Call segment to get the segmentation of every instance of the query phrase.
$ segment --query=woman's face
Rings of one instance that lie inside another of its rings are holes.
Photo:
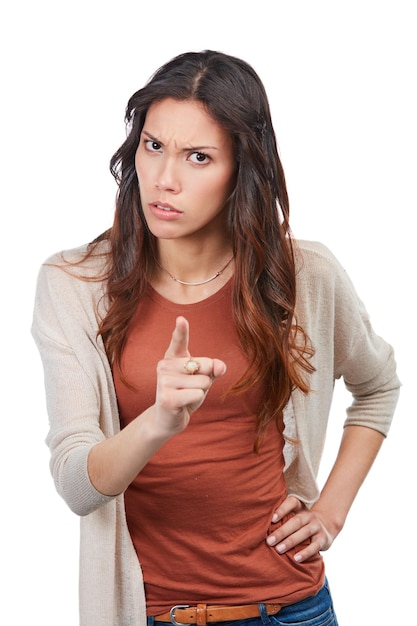
[[[210,117],[201,103],[193,101],[179,101],[169,98],[153,104],[148,110],[136,154],[135,161],[143,210],[149,229],[156,237],[169,239],[203,235],[220,229],[224,233],[227,216],[226,203],[235,186],[235,162],[232,138],[221,126]]]

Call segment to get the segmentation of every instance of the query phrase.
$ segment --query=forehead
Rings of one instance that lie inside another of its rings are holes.
[[[151,105],[146,116],[143,131],[147,132],[165,144],[173,142],[179,147],[186,145],[215,145],[220,147],[231,142],[230,134],[217,122],[211,116],[201,102],[187,100],[183,101],[167,98]]]

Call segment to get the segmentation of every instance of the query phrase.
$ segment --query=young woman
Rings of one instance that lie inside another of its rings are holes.
[[[319,243],[294,241],[290,235],[288,198],[265,91],[255,71],[243,61],[216,51],[182,54],[166,64],[129,101],[126,113],[129,135],[110,163],[119,187],[113,227],[89,245],[51,257],[40,270],[32,331],[44,363],[50,430],[51,469],[58,491],[81,520],[80,624],[91,626],[186,624],[229,622],[234,625],[289,624],[337,625],[321,556],[341,530],[352,503],[388,431],[397,399],[399,385],[392,348],[374,333],[365,310],[344,270],[328,249]],[[316,481],[335,380],[342,376],[352,395],[337,460],[320,493]]]

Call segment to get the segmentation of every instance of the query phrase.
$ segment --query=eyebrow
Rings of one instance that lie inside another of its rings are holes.
[[[218,150],[220,149],[216,146],[212,146],[208,145],[206,146],[202,145],[200,146],[190,146],[182,149],[181,152],[183,152],[196,151],[196,152],[209,149]],[[147,131],[143,129],[141,134],[146,135],[146,136],[149,140],[154,141],[159,144],[164,145],[159,139],[155,137]]]

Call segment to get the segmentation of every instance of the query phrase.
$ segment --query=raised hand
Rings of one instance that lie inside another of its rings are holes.
[[[162,360],[157,365],[157,380],[156,399],[154,407],[155,424],[168,434],[173,435],[185,429],[189,422],[191,414],[200,407],[215,379],[223,375],[227,368],[223,361],[206,357],[195,357],[190,361],[191,356],[188,348],[189,340],[189,323],[184,317],[177,317],[176,323],[169,346]]]

